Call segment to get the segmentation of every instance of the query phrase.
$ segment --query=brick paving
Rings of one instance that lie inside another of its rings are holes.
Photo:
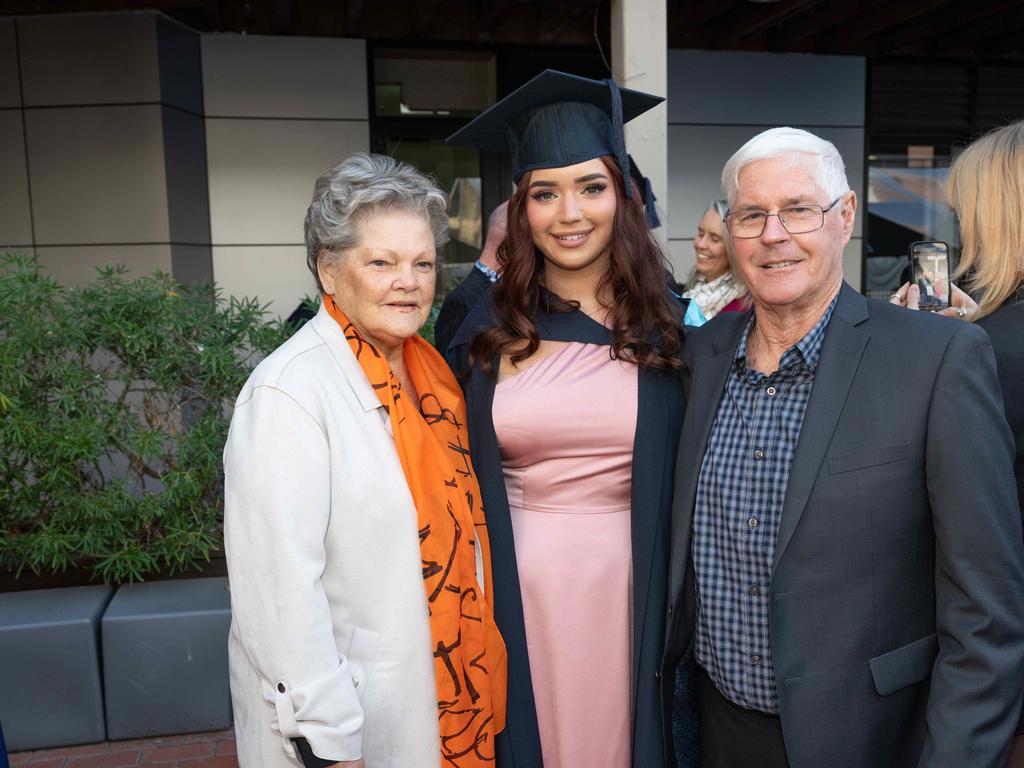
[[[11,768],[27,766],[34,768],[128,768],[134,766],[152,766],[156,768],[238,768],[233,730],[169,736],[38,750],[9,754]]]

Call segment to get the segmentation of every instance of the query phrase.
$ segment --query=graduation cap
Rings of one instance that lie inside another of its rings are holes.
[[[658,228],[661,224],[654,204],[656,200],[650,179],[646,177],[638,167],[631,155],[627,155],[627,159],[629,163],[629,173],[632,179],[637,185],[641,194],[641,198],[649,228],[654,229]]]
[[[624,178],[629,178],[634,167],[626,153],[623,125],[662,102],[664,98],[617,86],[613,79],[595,80],[549,69],[540,74],[497,103],[447,139],[447,143],[467,145],[512,156],[515,183],[529,170],[573,165],[602,156],[614,156]],[[648,195],[645,204],[653,212],[653,195]],[[632,198],[632,184],[625,183],[627,197]],[[650,186],[641,182],[641,189]]]

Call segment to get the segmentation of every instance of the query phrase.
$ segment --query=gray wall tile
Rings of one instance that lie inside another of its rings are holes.
[[[212,244],[217,245],[262,244],[303,244],[303,221],[317,176],[355,151],[367,151],[369,146],[368,123],[359,121],[306,121],[302,120],[206,119],[206,126]]]
[[[0,245],[32,245],[32,235],[27,171],[26,170],[24,137],[22,125],[22,112],[18,110],[0,110],[0,167],[3,171],[0,175]]]
[[[366,119],[368,115],[365,42],[360,40],[220,34],[202,35],[203,80],[206,114],[215,117],[268,117]]]
[[[15,23],[13,19],[0,19],[0,108],[21,106],[21,101],[15,27]]]
[[[178,281],[185,284],[198,283],[208,283],[213,281],[213,273],[212,250],[209,245],[193,245],[171,244],[171,257],[172,273]]]
[[[170,239],[173,243],[206,244],[210,243],[210,221],[205,139],[205,124],[203,119],[164,105],[161,109]]]
[[[152,13],[103,13],[53,16],[23,17],[17,20],[20,45],[25,105],[32,106],[156,102],[160,97],[155,17]]]
[[[167,243],[169,238],[167,194],[160,106],[84,107],[28,110],[26,114],[33,207],[37,243],[41,245],[111,243]]]
[[[668,123],[863,126],[865,111],[865,59],[860,57],[718,51],[670,50],[668,57]]]
[[[200,34],[164,16],[157,16],[156,21],[160,90],[162,103],[192,112],[197,115],[203,115]]]

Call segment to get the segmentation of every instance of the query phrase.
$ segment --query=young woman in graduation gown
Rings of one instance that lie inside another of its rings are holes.
[[[509,655],[506,730],[497,740],[497,768],[658,768],[674,763],[664,738],[669,713],[662,711],[657,677],[664,635],[669,524],[675,458],[683,414],[680,368],[682,310],[667,289],[666,259],[650,233],[622,140],[622,123],[662,101],[615,85],[548,71],[516,91],[449,140],[512,154],[517,188],[509,204],[507,237],[498,253],[503,275],[489,295],[476,306],[449,347],[449,362],[465,383],[472,463],[477,469],[491,537],[495,615]]]

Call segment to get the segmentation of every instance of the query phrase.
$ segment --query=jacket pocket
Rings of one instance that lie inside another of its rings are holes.
[[[910,685],[924,681],[930,677],[938,651],[937,637],[934,633],[896,649],[870,659],[869,664],[876,689],[880,695],[886,696]]]
[[[893,463],[909,459],[911,442],[907,441],[896,445],[857,451],[829,457],[829,474],[836,474]]]
[[[348,662],[353,684],[360,702],[361,701],[375,665],[381,639],[381,634],[354,625],[344,656]]]

